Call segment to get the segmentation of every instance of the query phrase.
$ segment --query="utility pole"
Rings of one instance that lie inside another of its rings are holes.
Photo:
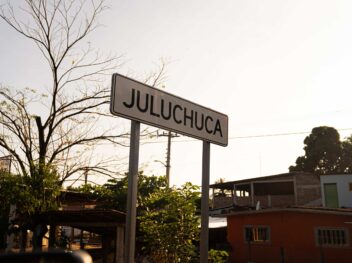
[[[83,240],[84,234],[84,232],[81,228],[80,233],[80,249],[84,249],[84,244]],[[84,172],[84,185],[87,185],[88,181],[88,169],[86,168]]]
[[[178,137],[180,136],[176,134],[172,134],[171,130],[166,133],[163,132],[162,134],[157,133],[159,134],[157,136],[163,137],[161,136],[166,136],[168,137],[167,146],[166,160],[166,164],[164,164],[164,165],[166,169],[166,175],[167,185],[170,186],[170,172],[171,164],[170,166],[171,152],[171,142],[172,138]]]
[[[88,169],[85,169],[84,173],[84,177],[85,185],[87,185],[88,181]]]
[[[170,158],[171,148],[171,144],[172,134],[170,130],[168,133],[168,139],[167,150],[166,167],[166,178],[168,186],[170,186]]]

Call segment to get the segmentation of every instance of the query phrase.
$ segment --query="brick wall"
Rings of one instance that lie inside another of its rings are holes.
[[[254,205],[256,205],[257,201],[260,201],[260,205],[262,208],[273,207],[285,207],[289,206],[294,205],[295,200],[294,195],[271,195],[269,196],[255,196],[254,199]]]
[[[251,204],[251,197],[236,197],[236,205],[243,206],[250,206]]]
[[[308,204],[313,202],[317,205],[321,204],[321,195],[320,180],[318,176],[313,174],[298,174],[300,175],[296,175],[296,181],[297,201],[297,205],[303,205]]]
[[[228,197],[218,196],[213,198],[213,209],[219,208],[226,207],[233,205],[233,197]]]

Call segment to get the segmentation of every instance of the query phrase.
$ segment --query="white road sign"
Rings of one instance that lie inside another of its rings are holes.
[[[228,119],[227,115],[215,111],[178,97],[163,91],[126,77],[118,74],[113,74],[112,83],[110,110],[112,114],[141,122],[150,125],[165,129],[223,146],[227,146],[228,142]]]

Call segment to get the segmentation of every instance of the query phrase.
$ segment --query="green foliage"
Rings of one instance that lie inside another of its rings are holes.
[[[18,176],[12,175],[4,171],[0,171],[0,229],[0,249],[6,248],[6,235],[8,228],[8,217],[9,213],[10,205],[13,204],[19,200],[23,200],[25,197],[24,193],[20,191],[19,184],[20,186],[20,177]]]
[[[194,242],[199,240],[199,218],[196,214],[196,202],[199,198],[199,187],[187,183],[180,188],[162,188],[151,194],[144,201],[143,205],[145,208],[144,214],[139,217],[140,223],[140,229],[143,234],[144,250],[150,257],[153,262],[163,263],[176,262],[194,262],[195,257],[197,256],[196,249]]]
[[[352,173],[352,136],[350,136],[343,141],[341,145],[342,147],[341,156],[339,165],[340,167],[340,171],[343,173]]]
[[[127,212],[127,203],[128,181],[128,176],[129,175],[125,174],[124,178],[111,180],[107,184],[103,185],[110,191],[111,195],[108,200],[107,205],[110,208],[116,209],[120,211]],[[138,175],[138,183],[137,200],[138,212],[141,210],[145,199],[151,194],[157,191],[166,187],[167,185],[166,178],[152,175],[153,176],[147,176],[141,171]]]
[[[33,166],[33,171],[32,176],[23,176],[15,175],[3,172],[0,173],[0,214],[7,217],[10,205],[15,204],[17,209],[16,214],[20,216],[25,217],[40,212],[57,209],[58,205],[57,197],[59,194],[61,189],[55,169],[47,166],[40,168],[37,166]]]
[[[137,211],[139,222],[137,234],[137,240],[141,240],[144,245],[144,251],[156,262],[191,262],[197,255],[196,249],[194,242],[198,240],[199,232],[199,219],[196,215],[197,205],[200,199],[199,188],[188,183],[180,188],[167,188],[166,177],[148,176],[140,172],[138,176]],[[125,176],[119,179],[111,180],[106,184],[102,186],[83,185],[79,187],[70,189],[88,194],[93,198],[97,200],[104,201],[104,208],[109,208],[116,209],[120,211],[126,211],[128,183],[127,173]]]
[[[21,177],[17,175],[13,175],[9,173],[2,171],[0,171],[0,201],[1,199],[0,206],[0,213],[1,215],[5,215],[7,217],[9,211],[10,205],[21,200],[23,200],[23,191],[21,191]]]
[[[299,171],[310,172],[318,174],[345,173],[352,173],[352,137],[348,138],[344,141],[340,142],[340,137],[338,132],[334,127],[320,126],[313,129],[310,135],[306,137],[304,141],[305,147],[304,146],[305,155],[297,158],[296,165],[288,167],[290,172]]]
[[[220,250],[216,250],[213,249],[209,250],[208,255],[209,263],[226,263],[228,259],[229,255],[227,251]]]
[[[67,189],[69,190],[76,191],[88,194],[92,198],[96,200],[103,201],[103,207],[108,208],[115,209],[119,211],[126,212],[128,185],[128,177],[126,173],[122,178],[116,179],[112,179],[102,186],[88,184],[77,187],[71,187]],[[144,209],[143,208],[144,199],[156,191],[167,186],[166,179],[165,177],[153,176],[147,176],[141,171],[138,175],[138,190],[137,194],[138,210]]]
[[[104,201],[108,202],[113,194],[112,190],[103,185],[104,186],[88,184],[85,184],[78,187],[68,187],[67,190],[76,192],[83,193],[89,196],[90,199],[102,202],[103,201]]]
[[[16,205],[16,220],[11,224],[17,224],[21,228],[26,229],[35,227],[32,224],[34,219],[33,215],[44,211],[53,210],[58,208],[58,202],[57,197],[60,192],[60,185],[58,181],[58,177],[56,171],[50,167],[41,167],[34,165],[32,167],[33,171],[32,176],[22,176],[0,171],[0,237],[4,237],[4,235],[8,230],[8,218],[10,205]],[[0,239],[0,247],[4,247],[5,240]]]
[[[32,171],[31,176],[23,176],[23,182],[25,187],[25,191],[29,192],[31,196],[28,200],[28,207],[23,210],[30,214],[33,213],[38,213],[57,209],[59,204],[57,198],[60,193],[61,187],[56,169],[48,165],[41,167],[38,165],[34,167],[34,171]]]

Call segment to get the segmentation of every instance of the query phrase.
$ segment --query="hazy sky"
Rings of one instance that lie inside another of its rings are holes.
[[[108,53],[123,54],[126,63],[117,71],[122,74],[130,74],[142,80],[146,73],[156,69],[157,62],[161,57],[169,61],[165,85],[166,91],[229,115],[229,147],[211,146],[211,182],[221,177],[228,181],[287,172],[290,165],[294,164],[296,157],[303,154],[303,139],[313,127],[324,125],[332,126],[338,129],[351,129],[340,132],[342,138],[352,133],[351,74],[352,50],[352,1],[348,0],[265,0],[223,0],[219,1],[201,0],[117,0],[109,2],[111,7],[99,21],[105,26],[100,28],[90,38],[92,45]],[[0,82],[17,87],[31,86],[40,89],[50,86],[46,66],[35,46],[29,41],[21,37],[2,22],[0,26]],[[181,184],[188,181],[201,184],[201,166],[202,142],[185,137],[173,139],[171,161],[171,184]],[[166,150],[166,138],[161,138],[155,143],[141,147],[141,163],[148,173],[162,174],[165,168],[154,160],[164,161]],[[272,135],[298,132],[298,135],[251,137],[258,135]]]

